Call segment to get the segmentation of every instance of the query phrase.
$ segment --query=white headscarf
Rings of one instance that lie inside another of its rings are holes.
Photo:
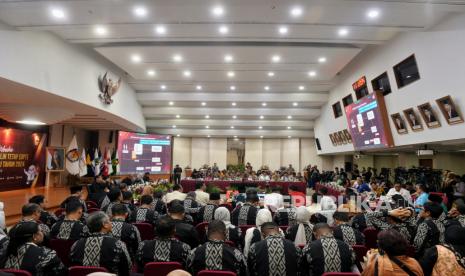
[[[235,228],[235,226],[231,223],[230,218],[230,214],[229,210],[225,207],[220,207],[216,209],[214,215],[214,219],[217,220],[223,221],[226,226],[227,229],[231,228]]]
[[[261,230],[260,228],[264,223],[271,222],[273,221],[271,212],[267,209],[261,209],[257,212],[256,221],[256,227],[254,227],[247,229],[245,236],[244,250],[244,254],[247,258],[253,236],[253,234],[255,229],[259,230],[261,234]]]
[[[298,224],[298,227],[294,243],[297,245],[303,244],[307,244],[307,241],[305,231],[305,225],[311,226],[310,222],[311,214],[307,209],[306,207],[302,206],[301,206],[297,208],[296,213],[296,220]]]

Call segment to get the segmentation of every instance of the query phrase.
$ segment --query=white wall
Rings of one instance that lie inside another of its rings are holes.
[[[271,170],[275,170],[280,168],[281,164],[281,139],[263,139],[263,164],[261,165],[267,165]],[[244,161],[247,162],[247,160]]]
[[[435,100],[450,94],[463,113],[465,109],[464,75],[465,69],[465,57],[463,53],[465,48],[465,16],[461,15],[437,27],[435,31],[403,33],[385,45],[368,47],[344,69],[335,88],[331,90],[328,103],[322,107],[322,114],[315,122],[315,137],[320,139],[322,150],[319,154],[327,154],[353,151],[353,145],[347,145],[334,147],[328,137],[330,133],[344,129],[348,127],[345,115],[335,120],[331,107],[335,102],[340,101],[352,90],[352,83],[361,77],[366,76],[370,92],[372,91],[371,80],[387,70],[393,92],[385,97],[388,115],[399,112],[404,110],[427,102],[431,103],[441,119],[442,127],[435,129],[425,129],[424,131],[415,133],[410,130],[408,135],[398,135],[392,122],[389,117],[394,140],[396,146],[408,145],[457,139],[464,138],[465,124],[449,126],[438,110]],[[415,54],[421,79],[398,90],[392,67],[412,54]],[[352,92],[354,99],[356,94]]]
[[[192,138],[191,143],[191,164],[193,168],[198,168],[204,165],[205,164],[210,164],[209,159],[209,140],[206,138]]]
[[[210,164],[212,164],[216,162],[218,167],[221,168],[226,168],[227,162],[226,163],[227,155],[227,139],[221,138],[212,138],[210,139],[209,140],[209,158],[208,160]]]
[[[245,142],[245,159],[246,163],[249,162],[253,166],[251,167],[257,168],[261,167],[263,164],[263,140],[261,139],[246,139]]]

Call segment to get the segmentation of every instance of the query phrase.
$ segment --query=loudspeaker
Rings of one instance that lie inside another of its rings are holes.
[[[318,150],[322,150],[320,142],[318,138],[316,138],[316,142],[317,148]]]
[[[99,135],[98,131],[89,131],[89,143],[90,149],[94,149],[98,148],[99,144]]]
[[[352,167],[353,163],[352,165],[352,162],[345,162],[345,164],[344,168],[346,172],[351,172],[353,168]]]
[[[109,136],[109,142],[107,143],[111,144],[113,140],[114,132],[115,131],[110,131]]]

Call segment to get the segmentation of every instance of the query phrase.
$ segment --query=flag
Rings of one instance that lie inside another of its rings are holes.
[[[81,157],[79,161],[79,174],[81,177],[87,175],[88,172],[87,167],[87,159],[85,149],[83,149],[82,152]]]
[[[78,175],[80,173],[79,166],[79,162],[80,156],[78,150],[76,135],[73,135],[73,137],[67,149],[66,156],[66,168],[70,174],[74,175]]]
[[[92,163],[91,158],[89,153],[87,153],[86,157],[85,161],[86,159],[85,163],[86,161],[86,165],[92,165]]]
[[[108,149],[107,160],[108,167],[109,173],[109,175],[113,175],[112,157],[112,154],[111,149]]]
[[[117,154],[117,150],[115,149],[112,154],[111,158],[112,174],[112,175],[116,175],[117,173],[118,161]]]
[[[92,162],[92,166],[94,173],[95,177],[96,176],[100,175],[100,169],[101,163],[100,161],[98,149],[95,149],[94,158]]]

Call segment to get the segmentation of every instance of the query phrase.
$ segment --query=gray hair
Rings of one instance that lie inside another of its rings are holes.
[[[104,223],[109,221],[109,217],[104,212],[100,211],[99,211],[91,214],[87,219],[87,225],[89,229],[89,232],[92,233],[100,232],[103,227]]]

